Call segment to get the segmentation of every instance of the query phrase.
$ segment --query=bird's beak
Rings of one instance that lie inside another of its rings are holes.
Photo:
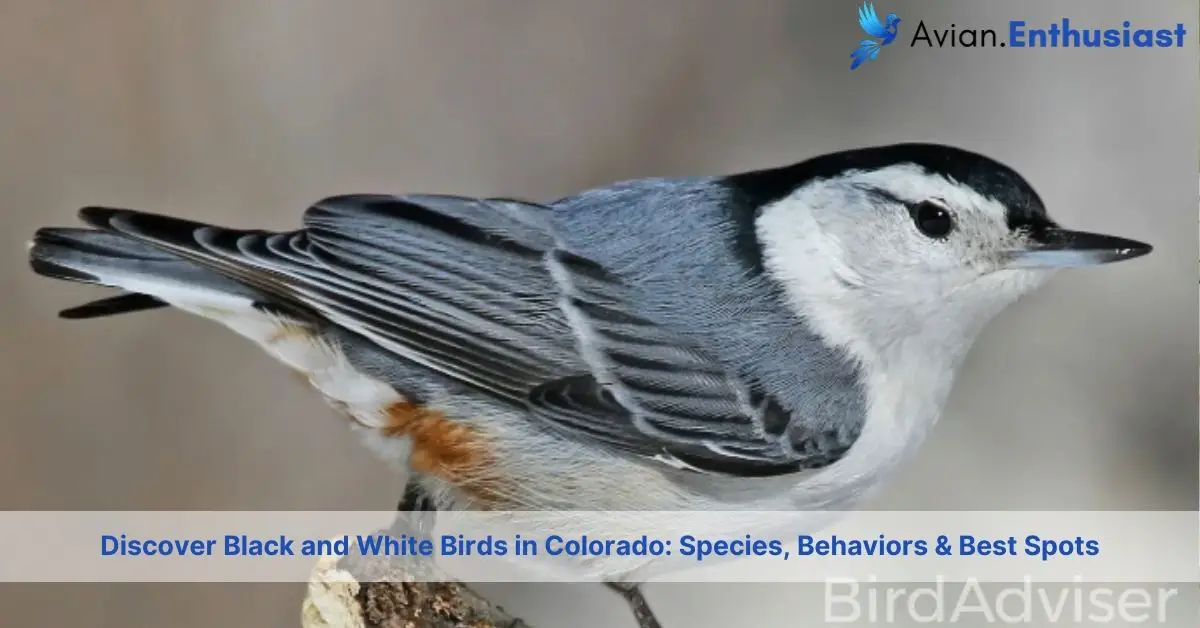
[[[1007,268],[1066,268],[1098,265],[1136,258],[1150,253],[1153,247],[1144,243],[1114,236],[1061,229],[1056,227],[1043,230],[1034,236],[1026,248],[1010,252]]]

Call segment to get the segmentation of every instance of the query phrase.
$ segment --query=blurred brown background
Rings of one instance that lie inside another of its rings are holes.
[[[1027,174],[1058,218],[1069,225],[1150,241],[1157,251],[1138,262],[1065,275],[997,320],[974,350],[944,420],[921,454],[873,506],[907,509],[1195,509],[1197,497],[1196,208],[1196,8],[1195,1],[1015,3],[898,2],[878,9],[903,15],[901,39],[865,68],[848,73],[849,54],[860,38],[853,2],[678,0],[533,1],[103,0],[0,0],[0,249],[7,251],[0,278],[7,304],[0,313],[0,507],[11,509],[379,509],[394,503],[402,482],[360,448],[319,399],[258,351],[214,325],[165,311],[73,324],[54,319],[57,310],[97,296],[96,290],[36,278],[24,264],[24,243],[38,225],[71,223],[79,205],[108,204],[167,212],[234,226],[291,229],[312,200],[343,192],[444,192],[549,199],[584,187],[635,176],[714,173],[777,165],[829,150],[906,140],[943,141],[986,152]],[[23,585],[0,587],[1,625],[296,627],[302,586]],[[1001,28],[1012,18],[1049,22],[1064,15],[1106,26],[1130,19],[1157,27],[1188,23],[1190,44],[1185,51],[909,49],[906,42],[917,22]],[[649,597],[668,626],[796,626],[801,600],[821,600],[785,587],[696,589],[651,585]],[[508,584],[487,589],[536,626],[629,625],[624,606],[598,589]]]

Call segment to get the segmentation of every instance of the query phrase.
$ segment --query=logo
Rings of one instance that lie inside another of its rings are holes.
[[[1140,24],[1130,20],[1122,20],[1119,25],[1092,24],[1063,17],[1048,23],[1031,23],[1021,19],[1008,20],[1006,28],[990,28],[971,25],[926,23],[922,18],[918,20],[908,42],[908,48],[987,48],[1005,50],[1023,49],[1110,48],[1149,49],[1183,48],[1188,32],[1184,24]],[[895,13],[888,13],[885,20],[881,20],[872,2],[867,0],[857,8],[857,19],[860,27],[870,38],[861,40],[850,56],[853,60],[849,70],[854,70],[868,61],[876,60],[882,48],[896,42],[901,18]]]
[[[854,70],[867,60],[876,60],[882,47],[890,44],[896,39],[898,26],[901,20],[896,13],[889,13],[886,18],[886,26],[880,20],[871,2],[864,2],[858,10],[858,22],[863,31],[873,39],[861,40],[858,46],[850,55],[853,61],[849,69]]]

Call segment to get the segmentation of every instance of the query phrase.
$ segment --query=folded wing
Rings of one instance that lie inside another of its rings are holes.
[[[232,230],[129,210],[88,207],[80,215],[92,226],[142,240],[284,301],[305,308],[403,358],[501,402],[527,410],[529,419],[568,438],[593,442],[625,454],[693,470],[736,475],[773,475],[826,465],[849,447],[828,435],[801,433],[788,411],[766,392],[729,374],[710,354],[654,322],[652,313],[643,312],[621,279],[586,259],[555,246],[551,209],[519,201],[442,196],[349,195],[327,198],[306,211],[303,230],[280,233]]]

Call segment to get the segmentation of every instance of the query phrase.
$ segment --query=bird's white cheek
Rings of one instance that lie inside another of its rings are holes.
[[[770,274],[783,285],[789,297],[795,300],[807,301],[821,296],[827,298],[851,286],[863,286],[865,278],[847,262],[846,242],[824,230],[801,199],[786,199],[764,208],[757,221],[756,230],[763,254],[765,266]]]

